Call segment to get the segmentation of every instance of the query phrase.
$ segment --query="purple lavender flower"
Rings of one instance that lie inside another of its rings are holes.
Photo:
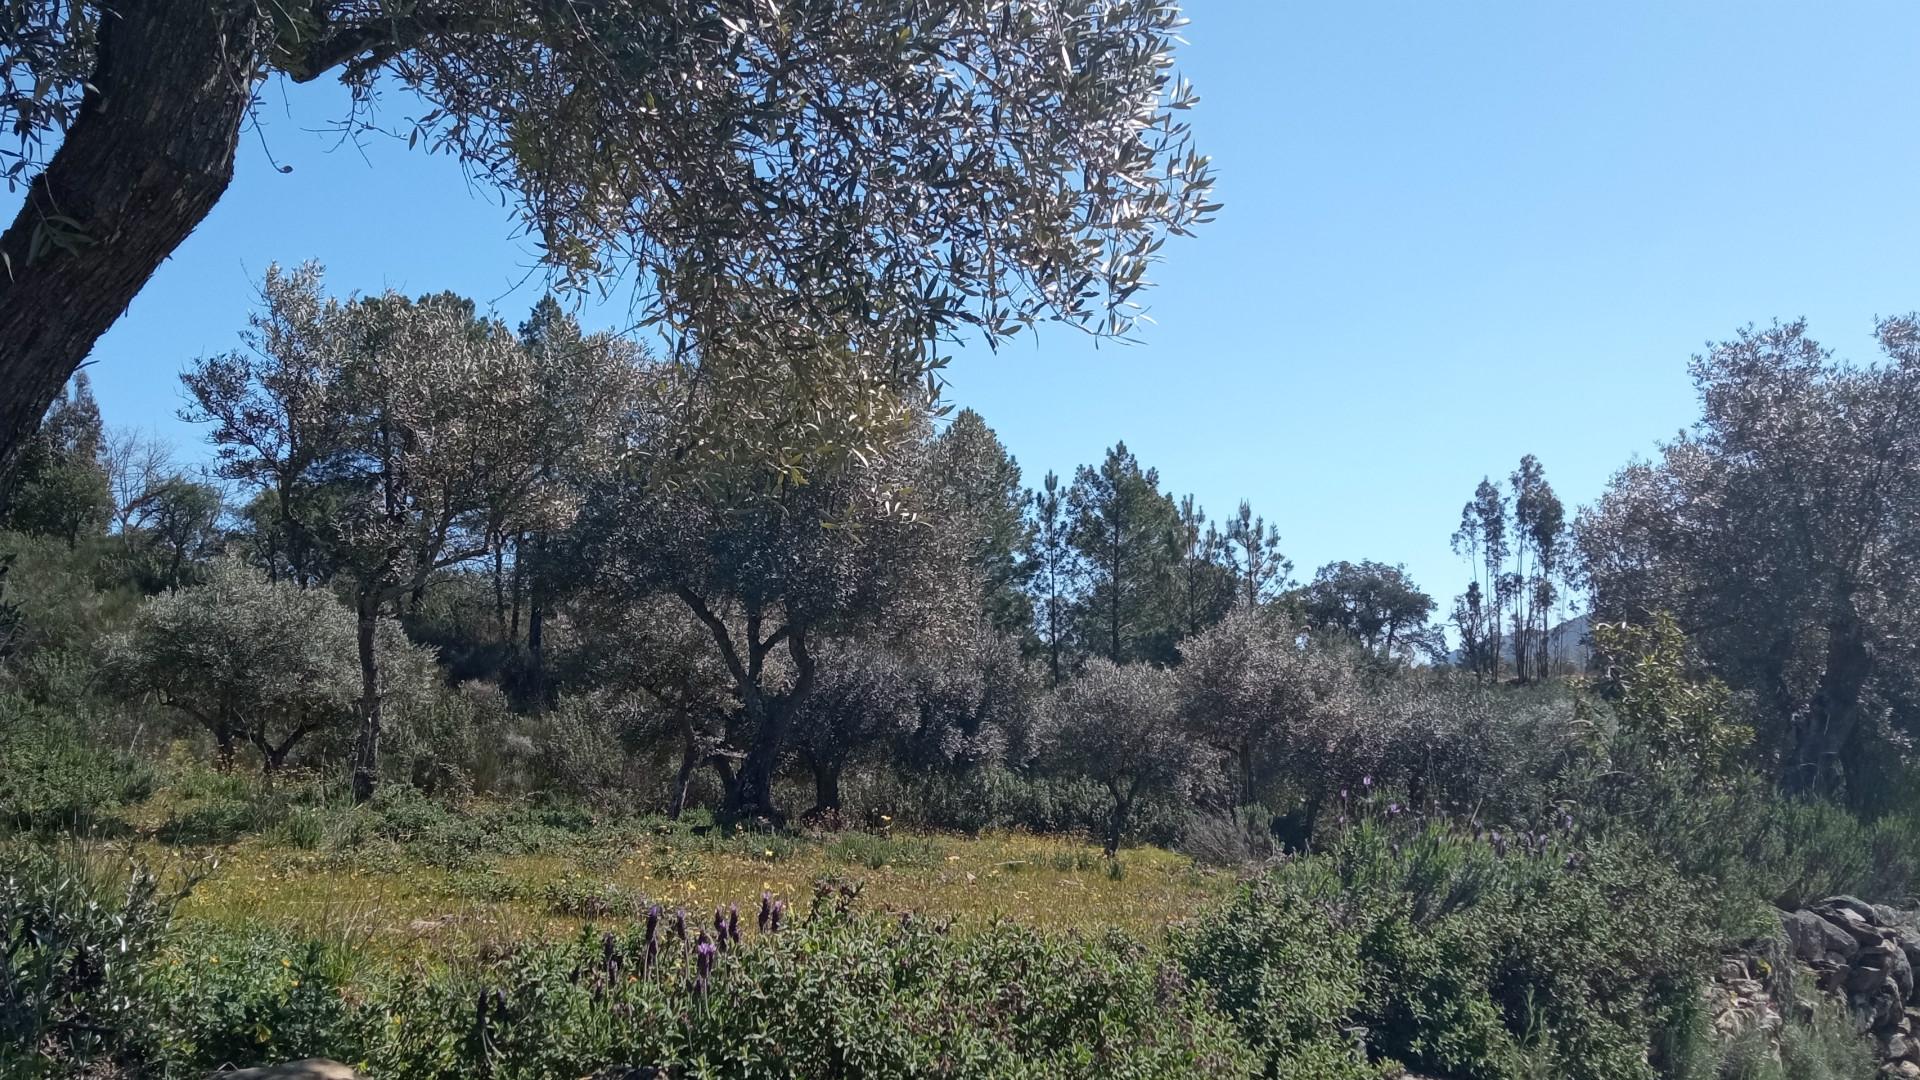
[[[1394,816],[1399,814],[1401,810],[1401,805],[1397,802],[1389,802],[1387,810],[1389,816]]]
[[[772,901],[769,893],[763,890],[757,921],[757,931],[763,933],[767,931],[771,915]]]
[[[782,921],[786,908],[785,901],[776,899],[773,903],[770,914],[769,930],[777,933],[781,928]]]
[[[675,910],[672,928],[677,939],[684,942],[687,938],[686,919],[686,910],[681,906]]]
[[[729,903],[726,927],[727,938],[731,944],[738,945],[741,941],[741,933],[739,923],[739,914],[737,905]]]
[[[1363,777],[1362,783],[1364,788],[1371,789],[1373,785],[1373,778],[1369,773]]]
[[[696,960],[696,976],[695,989],[702,998],[707,994],[710,977],[718,949],[703,930],[699,935],[695,948]]]

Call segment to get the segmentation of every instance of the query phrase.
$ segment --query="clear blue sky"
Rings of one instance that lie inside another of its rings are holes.
[[[1445,605],[1466,576],[1447,544],[1461,505],[1483,473],[1504,476],[1523,452],[1537,453],[1569,505],[1592,500],[1612,471],[1694,417],[1685,359],[1742,323],[1803,315],[1843,356],[1868,357],[1873,316],[1920,308],[1919,6],[1909,3],[1647,2],[1574,5],[1527,0],[1381,3],[1196,0],[1183,67],[1204,96],[1195,127],[1217,165],[1225,211],[1198,239],[1169,246],[1142,345],[1100,345],[1058,328],[996,356],[976,350],[955,362],[951,399],[982,411],[1036,481],[1049,467],[1067,474],[1122,437],[1176,494],[1191,491],[1218,516],[1245,495],[1282,530],[1285,549],[1303,571],[1339,557],[1400,561]],[[376,139],[362,152],[319,130],[341,112],[337,88],[266,86],[262,133],[246,135],[233,190],[101,343],[92,372],[108,422],[158,428],[196,454],[201,433],[173,421],[182,362],[233,345],[266,264],[320,258],[337,290],[460,290],[516,322],[536,298],[529,247],[511,240],[511,215],[465,184],[453,163]],[[396,122],[412,104],[390,95],[382,109]],[[588,316],[602,326],[624,313],[619,302]]]

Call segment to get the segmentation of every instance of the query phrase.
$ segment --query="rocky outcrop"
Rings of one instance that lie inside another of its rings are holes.
[[[1809,986],[1841,1006],[1878,1050],[1883,1076],[1920,1079],[1920,999],[1915,974],[1920,965],[1920,923],[1915,914],[1845,896],[1833,896],[1802,909],[1780,914],[1784,941],[1762,943],[1747,952],[1724,959],[1715,979],[1712,1004],[1715,1026],[1727,1035],[1757,1025],[1771,1034],[1779,1030],[1784,1012],[1811,1009],[1804,998]]]

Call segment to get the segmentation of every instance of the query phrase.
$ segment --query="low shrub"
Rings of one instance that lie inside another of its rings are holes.
[[[670,912],[648,931],[605,934],[589,929],[570,943],[522,947],[499,957],[430,968],[355,969],[338,955],[271,935],[206,934],[181,946],[168,969],[155,1065],[170,1075],[322,1053],[355,1063],[370,1075],[429,1078],[645,1075],[653,1067],[677,1076],[755,1077],[956,1075],[1030,1080],[1250,1076],[1253,1062],[1228,1025],[1187,992],[1180,977],[1123,934],[1055,938],[1000,923],[962,937],[926,920],[897,921],[850,917],[831,904],[777,932],[757,932],[749,914],[739,938],[702,962],[694,940],[675,935]]]
[[[146,867],[109,854],[90,854],[83,849],[16,844],[0,850],[0,1075],[23,1077],[79,1075],[90,1070],[107,1071],[151,1054],[151,1025],[166,997],[154,988],[155,964],[178,891],[169,891]]]
[[[1655,1075],[1648,1056],[1658,1033],[1684,1020],[1715,939],[1692,915],[1697,896],[1671,869],[1639,847],[1578,844],[1565,835],[1475,836],[1434,821],[1396,826],[1364,819],[1322,854],[1287,861],[1243,887],[1230,904],[1174,935],[1174,951],[1191,977],[1207,986],[1265,1059],[1268,1076],[1351,1075],[1398,1062],[1417,1071],[1489,1080],[1544,1075],[1584,1080],[1630,1080]],[[1330,1040],[1343,1033],[1352,1043],[1339,1053]]]
[[[95,745],[73,731],[38,714],[38,710],[9,695],[0,695],[0,826],[17,829],[85,831],[116,826],[118,811],[147,799],[155,787],[156,769],[139,757]]]

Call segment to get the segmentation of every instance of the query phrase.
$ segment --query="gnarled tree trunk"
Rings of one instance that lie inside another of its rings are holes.
[[[1784,778],[1786,788],[1798,792],[1831,794],[1849,778],[1848,748],[1853,745],[1860,717],[1860,701],[1874,668],[1874,653],[1863,623],[1848,600],[1829,624],[1825,662],[1822,674],[1804,718],[1795,733],[1795,757]]]
[[[0,238],[0,504],[19,454],[57,393],[160,265],[208,214],[231,182],[237,143],[256,77],[253,40],[258,17],[254,4],[224,0],[128,0],[102,15],[96,67],[75,121],[46,169],[34,180],[13,223]]]

